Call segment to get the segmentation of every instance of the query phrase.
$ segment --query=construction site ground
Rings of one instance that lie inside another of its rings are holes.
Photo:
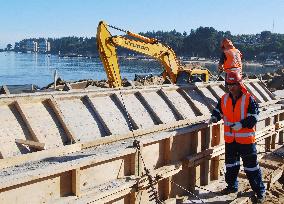
[[[246,178],[244,171],[241,169],[238,180],[239,180],[239,188],[238,193],[232,193],[227,195],[223,195],[219,192],[226,187],[226,183],[224,179],[224,172],[222,169],[221,178],[218,180],[213,182],[208,185],[204,186],[197,186],[194,194],[187,197],[181,197],[183,198],[169,200],[169,203],[180,203],[184,204],[193,203],[225,203],[239,204],[242,203],[253,203],[254,194],[250,187],[249,182]],[[262,157],[259,161],[261,168],[265,185],[267,189],[264,203],[271,203],[275,204],[284,203],[284,176],[283,172],[284,168],[284,147],[282,147],[277,150],[268,154],[263,156],[259,153],[260,157]]]

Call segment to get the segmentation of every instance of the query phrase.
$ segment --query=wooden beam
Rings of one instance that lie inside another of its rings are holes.
[[[70,139],[71,143],[73,143],[77,140],[75,136],[75,135],[71,129],[71,127],[66,121],[62,112],[61,111],[59,106],[55,98],[50,98],[46,100],[48,101],[47,102],[50,106],[54,112],[61,124],[65,132],[69,139]]]
[[[209,184],[210,166],[210,161],[205,159],[204,159],[202,163],[200,165],[200,185],[207,185]],[[212,126],[210,126],[201,130],[201,151],[205,151],[205,150],[210,148],[211,141],[212,137]]]
[[[165,139],[164,148],[164,158],[165,164],[170,164],[172,161],[172,154],[173,154],[172,150],[173,144],[173,140],[174,140],[172,136],[170,137]],[[169,177],[164,180],[164,200],[170,198],[172,189],[172,185],[171,180],[172,182],[172,177]]]
[[[166,93],[161,89],[162,90],[157,91],[157,94],[163,99],[170,109],[174,115],[176,120],[184,120],[184,117],[182,115],[175,106],[172,102],[168,97]]]
[[[159,124],[163,124],[163,121],[159,118],[157,114],[152,108],[144,97],[140,91],[135,93],[134,94],[136,98],[137,98],[147,111],[152,119],[153,120],[154,124],[158,125]]]
[[[209,116],[207,115],[205,116],[200,116],[195,118],[195,120],[190,119],[186,120],[177,121],[170,124],[163,124],[157,125],[152,128],[145,130],[135,130],[131,133],[126,134],[122,135],[112,135],[111,137],[107,137],[96,139],[95,141],[89,142],[82,144],[82,148],[88,148],[104,144],[107,144],[121,140],[127,139],[133,137],[133,134],[134,134],[135,137],[144,135],[157,132],[174,129],[178,128],[187,127],[191,125],[195,126],[194,127],[193,129],[200,129],[208,126],[205,122],[205,120],[207,120]]]
[[[86,101],[86,102],[90,107],[99,123],[101,124],[99,125],[102,125],[104,133],[105,131],[106,136],[110,135],[112,134],[110,130],[107,126],[105,122],[101,116],[98,112],[97,109],[93,103],[90,97],[90,96],[87,95],[83,97],[82,100]],[[108,96],[110,96],[109,94]]]
[[[265,96],[266,95],[261,92],[263,91],[259,89],[255,84],[256,83],[250,83],[250,84],[261,96],[265,101],[266,102],[270,100]]]
[[[35,132],[31,126],[31,124],[28,118],[28,116],[27,118],[22,108],[22,106],[21,102],[17,101],[15,101],[14,104],[17,110],[20,114],[23,120],[28,128],[29,131],[33,140],[37,142],[39,142],[39,141],[35,133]]]
[[[219,156],[217,156],[212,159],[211,158],[210,175],[210,179],[213,180],[218,180],[219,178],[220,163],[220,159]],[[212,134],[212,138],[211,145],[212,147],[216,146],[220,144],[221,130],[221,125],[219,124],[214,126],[213,125]]]
[[[38,150],[44,150],[45,148],[45,143],[42,143],[29,140],[17,139],[15,139],[15,141],[16,143],[26,145],[30,147],[34,148]]]
[[[15,165],[19,165],[28,162],[30,162],[43,159],[45,158],[59,156],[74,152],[82,150],[81,149],[81,144],[77,143],[78,144],[67,145],[65,146],[42,151],[30,153],[22,155],[9,158],[3,159],[0,160],[0,169],[7,168]]]
[[[75,196],[80,196],[81,192],[80,185],[80,168],[75,168],[77,169],[72,170],[72,191]]]

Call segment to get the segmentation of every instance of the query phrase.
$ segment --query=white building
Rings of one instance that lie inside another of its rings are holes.
[[[50,50],[50,42],[49,42],[45,39],[41,40],[38,42],[38,47],[37,52],[44,53],[49,52]]]

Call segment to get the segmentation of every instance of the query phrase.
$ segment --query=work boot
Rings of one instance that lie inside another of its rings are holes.
[[[254,196],[252,200],[253,202],[253,203],[257,204],[261,204],[264,203],[265,199],[265,195],[261,195],[263,196]]]
[[[228,187],[220,191],[220,194],[223,195],[227,195],[233,193],[237,193],[238,191],[238,189],[234,188],[230,188]]]

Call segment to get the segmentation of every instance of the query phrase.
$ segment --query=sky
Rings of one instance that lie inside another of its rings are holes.
[[[219,31],[229,31],[233,34],[255,34],[265,30],[284,34],[284,0],[239,0],[235,1],[223,0],[143,0],[136,1],[134,0],[0,0],[0,48],[4,48],[9,43],[13,44],[25,38],[52,37],[56,38],[69,36],[88,37],[96,36],[96,31],[99,21],[103,20],[110,24],[136,33],[150,31],[170,31],[174,29],[179,32],[185,32],[189,33],[191,29],[195,29],[201,26],[206,27],[212,27]]]

